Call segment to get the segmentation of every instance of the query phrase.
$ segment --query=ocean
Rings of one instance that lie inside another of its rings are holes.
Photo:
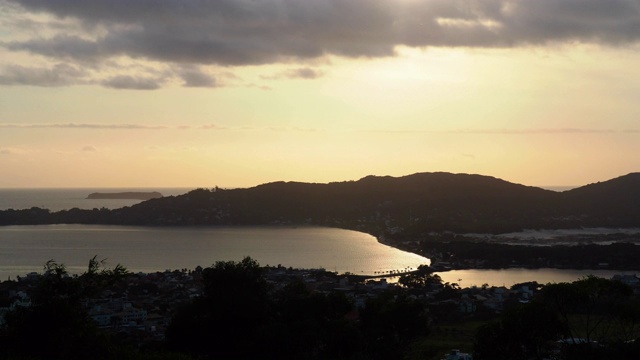
[[[94,192],[116,192],[141,191],[145,192],[158,191],[164,196],[174,196],[183,194],[194,189],[188,188],[54,188],[50,189],[42,188],[33,189],[23,188],[17,188],[15,189],[0,189],[0,210],[15,209],[13,210],[28,209],[32,207],[37,207],[53,211],[66,210],[74,208],[85,209],[103,208],[114,209],[133,205],[141,202],[141,200],[119,199],[87,199],[88,195]]]

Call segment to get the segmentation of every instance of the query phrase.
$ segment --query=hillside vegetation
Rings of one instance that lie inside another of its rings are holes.
[[[0,211],[0,225],[70,223],[140,225],[314,225],[348,228],[399,239],[436,231],[502,233],[531,228],[627,227],[640,227],[640,173],[634,173],[604,182],[588,185],[565,192],[557,192],[512,183],[489,176],[442,173],[420,173],[397,178],[370,176],[354,181],[324,184],[291,182],[275,182],[244,189],[197,189],[183,195],[152,199],[133,206],[114,210],[102,209],[85,210],[73,209],[54,212],[38,208]]]

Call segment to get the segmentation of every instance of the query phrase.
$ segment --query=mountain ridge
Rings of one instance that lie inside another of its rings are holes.
[[[240,189],[196,189],[182,195],[149,200],[132,206],[113,210],[102,209],[86,210],[75,209],[52,212],[43,209],[9,210],[0,212],[0,225],[19,224],[68,223],[138,225],[311,225],[340,227],[398,238],[415,238],[434,231],[505,233],[530,228],[621,227],[640,227],[640,173],[632,173],[609,180],[561,192],[513,183],[492,176],[473,174],[455,174],[443,172],[422,172],[398,177],[370,175],[357,180],[325,183],[311,183],[278,181]]]

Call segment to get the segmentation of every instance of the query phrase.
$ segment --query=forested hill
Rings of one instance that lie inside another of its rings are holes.
[[[488,176],[444,173],[419,173],[398,178],[369,176],[356,181],[321,184],[290,182],[276,182],[245,189],[197,189],[183,195],[149,200],[133,206],[114,210],[101,209],[87,210],[74,209],[52,213],[44,209],[10,210],[0,212],[0,224],[81,223],[143,225],[254,225],[275,224],[335,226],[366,231],[377,235],[384,234],[402,238],[433,231],[476,232],[506,232],[529,228],[567,228],[605,226],[626,227],[640,227],[640,174],[636,173],[560,193],[511,183]]]

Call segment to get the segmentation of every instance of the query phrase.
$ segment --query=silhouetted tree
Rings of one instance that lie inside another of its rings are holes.
[[[356,323],[345,318],[345,314],[354,310],[354,305],[344,294],[336,292],[324,293],[311,291],[302,280],[298,279],[293,281],[275,294],[271,320],[267,333],[268,350],[271,357],[281,359],[338,359],[349,358],[354,354],[362,350],[362,340]]]
[[[542,359],[548,356],[552,351],[551,344],[565,333],[566,329],[556,314],[543,303],[538,301],[513,308],[508,311],[498,320],[482,326],[477,332],[475,346],[474,357],[479,360],[488,359],[492,360],[531,359]]]
[[[303,280],[296,280],[277,291],[271,293],[256,261],[250,258],[246,258],[239,262],[218,262],[202,271],[205,295],[182,307],[174,317],[167,331],[167,343],[170,349],[188,353],[200,358],[267,359],[352,359],[363,352],[363,337],[357,322],[347,319],[346,315],[354,311],[353,303],[343,294],[336,292],[324,293],[311,291]]]
[[[20,307],[6,315],[6,324],[0,333],[0,357],[6,359],[114,359],[120,357],[116,349],[107,337],[99,331],[96,324],[88,315],[81,305],[82,300],[104,289],[103,285],[112,283],[122,278],[127,272],[125,268],[119,265],[112,270],[100,269],[104,262],[95,258],[90,259],[88,271],[77,277],[70,277],[64,265],[51,260],[45,266],[44,273],[36,284],[31,298],[32,304],[28,307]]]
[[[429,286],[434,285],[438,285],[442,284],[442,280],[438,274],[434,274],[434,270],[427,265],[419,265],[416,271],[403,275],[400,277],[398,282],[402,285],[409,288],[418,289],[423,289]]]
[[[542,289],[540,300],[556,312],[567,329],[567,335],[572,339],[580,338],[590,342],[594,340],[601,341],[608,341],[610,337],[611,324],[616,317],[617,313],[632,295],[632,289],[623,283],[593,276],[590,276],[572,283],[549,284]]]
[[[503,315],[500,320],[481,327],[476,336],[475,359],[540,359],[553,354],[555,358],[564,360],[605,359],[628,359],[637,358],[639,348],[634,341],[640,334],[635,326],[640,318],[640,302],[633,298],[631,289],[621,282],[589,276],[572,283],[549,284],[543,287],[540,293],[531,304],[515,306]]]
[[[168,345],[172,349],[210,358],[256,358],[261,354],[261,332],[266,322],[268,302],[267,292],[268,288],[266,281],[262,276],[262,271],[257,262],[248,256],[239,262],[229,261],[225,262],[221,261],[217,262],[211,267],[203,270],[204,295],[181,308],[172,320],[166,334]]]
[[[365,307],[360,310],[361,327],[366,343],[366,350],[367,356],[373,359],[398,359],[403,357],[411,343],[419,337],[428,334],[429,315],[425,303],[409,296],[404,292],[389,291],[367,301]]]

